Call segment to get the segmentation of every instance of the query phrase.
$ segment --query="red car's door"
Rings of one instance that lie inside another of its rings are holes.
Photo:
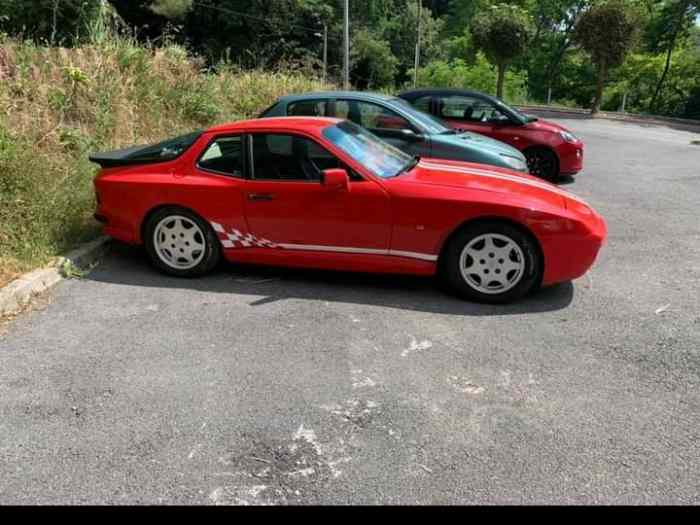
[[[208,217],[217,232],[223,227],[243,231],[246,227],[243,211],[244,203],[243,194],[245,182],[245,140],[242,134],[224,134],[206,138],[207,146],[197,160],[192,173],[195,177],[185,179],[190,185],[185,193],[187,199],[191,201],[190,206],[204,216]],[[202,186],[195,184],[196,180],[202,180]]]
[[[312,250],[316,248],[349,253],[369,253],[387,250],[389,246],[391,221],[389,197],[383,188],[372,180],[363,180],[351,172],[350,191],[332,190],[321,183],[321,171],[330,168],[346,167],[335,157],[311,139],[291,134],[258,133],[251,135],[252,147],[251,178],[246,181],[244,190],[245,214],[250,232],[256,237],[284,247]]]

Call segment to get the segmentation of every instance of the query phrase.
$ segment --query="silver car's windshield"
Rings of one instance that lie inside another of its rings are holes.
[[[375,176],[386,178],[394,177],[403,171],[412,164],[414,159],[389,143],[383,141],[367,130],[349,121],[344,121],[324,129],[323,136],[360,164],[371,171]]]
[[[397,104],[401,106],[402,110],[409,112],[414,120],[417,120],[428,134],[441,134],[453,131],[448,127],[442,121],[431,115],[418,110],[405,100],[400,98],[394,98],[390,100],[393,104]]]

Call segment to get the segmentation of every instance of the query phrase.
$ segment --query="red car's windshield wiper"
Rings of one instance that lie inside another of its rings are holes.
[[[408,171],[412,170],[420,161],[420,157],[418,156],[413,156],[411,160],[393,176],[397,176]]]

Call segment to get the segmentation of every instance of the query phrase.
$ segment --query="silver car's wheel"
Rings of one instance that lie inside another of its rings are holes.
[[[205,248],[206,238],[204,233],[196,222],[189,218],[181,215],[171,215],[159,220],[153,232],[153,245],[158,258],[167,266],[176,270],[189,270],[197,266],[205,256]]]
[[[525,258],[522,250],[516,242],[506,235],[494,233],[487,233],[475,237],[463,248],[459,261],[459,267],[463,278],[467,285],[480,293],[492,295],[505,293],[517,286],[525,274]]]

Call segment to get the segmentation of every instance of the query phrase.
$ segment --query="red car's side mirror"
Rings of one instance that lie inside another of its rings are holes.
[[[350,189],[348,172],[344,169],[339,169],[328,169],[323,171],[322,183],[329,191],[349,191]]]

